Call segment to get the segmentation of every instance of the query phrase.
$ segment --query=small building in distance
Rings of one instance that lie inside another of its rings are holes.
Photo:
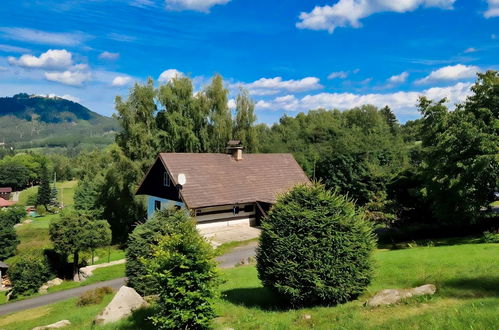
[[[3,198],[0,198],[0,208],[3,208],[12,206],[16,204],[16,202],[7,200]]]
[[[276,200],[276,196],[280,193],[284,193],[297,184],[310,183],[309,179],[291,154],[243,154],[243,148],[238,141],[230,141],[227,154],[219,153],[161,153],[158,157],[144,178],[138,189],[136,195],[148,195],[148,219],[157,210],[172,206],[191,210],[197,221],[199,226],[227,226],[239,224],[253,225],[257,224],[260,217],[264,216]]]
[[[10,187],[0,187],[0,198],[2,198],[8,200],[9,200],[12,192],[12,188]]]

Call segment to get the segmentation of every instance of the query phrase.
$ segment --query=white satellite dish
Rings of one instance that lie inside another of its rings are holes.
[[[178,181],[177,179],[178,184],[180,184],[182,186],[186,184],[186,178],[185,174],[181,173],[178,176]]]

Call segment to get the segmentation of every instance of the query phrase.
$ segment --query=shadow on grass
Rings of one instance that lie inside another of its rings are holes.
[[[142,308],[133,312],[131,316],[127,318],[127,320],[121,323],[117,327],[117,329],[124,330],[134,330],[139,329],[143,330],[156,329],[156,328],[148,318],[153,315],[154,310],[151,306],[147,308]]]
[[[253,307],[268,311],[273,310],[286,310],[290,307],[286,305],[282,299],[270,290],[262,287],[256,288],[243,288],[233,289],[222,292],[222,298],[227,301],[236,305],[248,307]]]
[[[463,278],[448,280],[442,283],[441,285],[448,288],[455,290],[458,295],[463,295],[467,297],[473,298],[478,297],[499,297],[499,276],[483,276],[475,278]]]
[[[401,249],[405,249],[417,247],[428,247],[447,246],[467,244],[476,244],[483,243],[482,237],[452,237],[448,238],[424,239],[403,242],[385,243],[379,243],[377,248],[395,250]]]

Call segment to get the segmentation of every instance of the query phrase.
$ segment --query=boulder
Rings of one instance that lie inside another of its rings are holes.
[[[63,283],[63,280],[59,278],[56,278],[47,282],[39,288],[38,292],[41,294],[43,294],[47,293],[48,288],[55,286],[57,286]]]
[[[112,300],[102,312],[96,317],[95,322],[97,324],[105,324],[117,321],[127,317],[132,314],[132,312],[143,307],[148,306],[148,304],[133,288],[122,286]]]
[[[71,325],[71,322],[68,320],[63,320],[49,325],[36,327],[31,330],[40,330],[53,329],[62,328]]]
[[[366,305],[370,307],[377,307],[377,306],[394,304],[398,302],[403,299],[409,298],[413,296],[430,295],[434,294],[436,291],[435,285],[431,284],[427,284],[422,286],[414,288],[408,289],[386,289],[379,292],[367,301]]]

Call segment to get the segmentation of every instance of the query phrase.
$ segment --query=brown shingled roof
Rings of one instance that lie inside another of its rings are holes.
[[[16,202],[6,200],[2,198],[0,198],[0,207],[8,207],[16,204]]]
[[[202,153],[162,153],[159,157],[170,173],[175,185],[179,173],[185,173],[187,180],[181,191],[182,198],[189,208],[195,208],[218,205],[254,202],[259,201],[271,203],[275,202],[276,194],[284,192],[297,184],[310,182],[308,178],[291,154],[244,154],[243,160],[237,161],[230,155],[226,154]]]

